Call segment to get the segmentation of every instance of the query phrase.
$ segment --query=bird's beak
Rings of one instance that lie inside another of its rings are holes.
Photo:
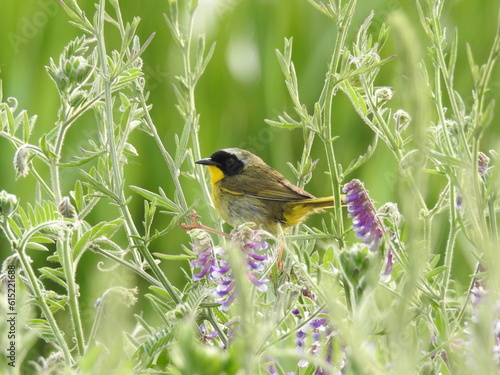
[[[197,164],[212,166],[219,166],[219,163],[212,161],[211,158],[203,158],[205,159],[201,159],[194,162]]]

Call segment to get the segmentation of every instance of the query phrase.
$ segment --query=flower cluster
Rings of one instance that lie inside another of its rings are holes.
[[[193,279],[196,281],[206,278],[216,284],[214,288],[214,299],[221,304],[219,309],[227,311],[236,297],[236,285],[230,263],[227,257],[226,250],[220,247],[213,246],[211,238],[205,231],[199,229],[195,229],[188,232],[192,239],[193,251],[196,255],[196,259],[191,262],[192,266],[201,270],[197,273],[193,274]],[[268,280],[260,277],[265,268],[265,264],[269,258],[269,254],[263,253],[268,247],[268,243],[262,240],[262,235],[260,230],[256,230],[249,224],[243,224],[235,228],[231,233],[231,243],[234,248],[241,250],[245,259],[247,276],[250,281],[254,284],[259,291],[263,292],[267,291],[267,284]]]
[[[327,318],[320,315],[311,320],[306,324],[302,324],[303,320],[308,318],[311,315],[306,311],[305,316],[302,315],[299,309],[295,309],[290,312],[297,319],[297,323],[300,327],[297,331],[295,340],[297,353],[301,358],[297,364],[298,368],[305,368],[311,365],[306,358],[323,356],[324,363],[332,364],[333,352],[332,338],[335,333],[331,327],[331,323]],[[279,374],[276,363],[272,361],[267,368],[268,373],[272,375]],[[315,365],[314,374],[327,375],[331,373],[325,369]],[[286,375],[292,375],[296,372],[287,372]]]
[[[306,353],[306,349],[308,349],[308,354],[312,356],[320,355],[322,347],[326,345],[325,362],[331,363],[333,353],[333,349],[330,342],[330,338],[334,331],[330,328],[328,319],[324,318],[315,318],[310,322],[299,330],[296,332],[296,339],[297,351],[299,355],[304,356]],[[301,359],[298,364],[299,367],[305,367],[309,365],[308,359]],[[308,348],[307,346],[309,336],[312,340]],[[326,374],[329,373],[321,369],[321,374]]]
[[[191,261],[191,265],[195,268],[201,269],[199,273],[193,274],[193,280],[197,281],[203,279],[209,272],[215,264],[215,252],[218,250],[212,245],[212,240],[208,233],[200,229],[193,229],[188,232],[192,240],[192,251],[197,256],[195,260]]]
[[[343,200],[347,205],[349,215],[353,220],[353,228],[356,233],[356,236],[365,242],[373,253],[377,250],[383,235],[381,222],[377,216],[377,212],[369,195],[363,184],[360,180],[355,179],[344,185],[343,192],[346,194]]]
[[[347,206],[349,214],[353,221],[353,228],[358,238],[362,239],[371,252],[376,252],[383,237],[384,231],[388,230],[381,221],[383,220],[389,224],[389,228],[398,227],[402,219],[401,215],[396,204],[390,202],[385,204],[377,211],[374,206],[373,202],[361,181],[355,179],[344,185],[343,190],[346,194],[343,199]],[[387,248],[385,266],[381,273],[381,281],[386,282],[390,280],[393,267],[393,249],[391,244]],[[393,240],[395,234],[391,232],[389,237]],[[359,259],[363,263],[363,256]]]
[[[249,280],[257,287],[257,289],[264,292],[267,291],[266,279],[259,280],[256,276],[256,274],[264,270],[265,264],[269,259],[269,255],[267,253],[263,253],[269,246],[267,242],[262,240],[262,231],[253,229],[252,225],[244,224],[233,230],[231,234],[231,239],[232,243],[242,250],[245,256]]]

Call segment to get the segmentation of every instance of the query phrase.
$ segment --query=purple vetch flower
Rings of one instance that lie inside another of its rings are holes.
[[[326,325],[327,325],[328,321],[326,318],[317,318],[315,319],[308,324],[314,329],[318,329]]]
[[[266,283],[270,280],[266,279],[262,279],[260,280],[255,277],[251,272],[247,272],[247,275],[250,281],[255,285],[258,290],[262,292],[266,292],[268,288]]]
[[[197,281],[205,278],[215,284],[212,295],[216,301],[220,303],[219,310],[228,310],[233,301],[235,300],[237,292],[237,286],[234,280],[230,262],[227,259],[226,250],[220,247],[213,246],[211,237],[203,230],[195,229],[188,232],[192,239],[193,252],[197,258],[191,261],[192,266],[201,271],[193,274],[193,279]],[[246,274],[253,285],[261,292],[266,292],[268,279],[262,277],[262,272],[266,269],[265,264],[269,259],[269,255],[265,252],[268,247],[267,242],[263,241],[261,231],[254,229],[250,224],[243,224],[233,230],[231,234],[231,242],[235,250],[240,249],[243,253],[246,265]]]
[[[193,280],[198,281],[204,278],[208,275],[210,275],[210,271],[211,271],[215,264],[215,248],[213,245],[212,240],[208,233],[202,230],[198,229],[192,229],[188,233],[192,240],[192,252],[196,255],[196,259],[191,261],[191,264],[194,268],[201,269],[200,272],[193,274]]]
[[[268,243],[262,240],[261,230],[254,229],[254,226],[250,224],[243,224],[235,228],[231,233],[231,242],[241,248],[244,253],[249,268],[255,270],[259,270],[264,267],[264,263],[269,259],[269,255],[266,253],[260,253],[268,249]]]
[[[215,331],[208,332],[204,324],[200,324],[199,326],[200,336],[200,340],[204,342],[207,342],[214,339],[218,336],[218,332],[214,330]]]
[[[279,375],[279,373],[274,362],[272,362],[267,366],[267,370],[270,375]]]
[[[482,152],[479,152],[478,155],[478,171],[481,176],[483,176],[487,174],[488,172],[488,168],[490,160],[491,159]]]
[[[482,285],[478,280],[475,280],[474,285],[470,292],[470,299],[472,304],[474,308],[477,308],[479,305],[484,299],[488,294],[487,292]]]
[[[243,224],[235,228],[231,233],[231,241],[236,249],[241,249],[244,255],[246,261],[248,278],[257,289],[262,292],[266,292],[268,280],[260,277],[260,271],[264,270],[265,264],[269,259],[269,255],[262,252],[268,249],[268,243],[262,240],[261,231],[254,229],[252,225],[248,224]],[[232,271],[229,262],[225,261],[221,261],[222,267],[215,270],[212,274],[214,278],[219,285],[216,289],[215,297],[221,304],[219,309],[223,310],[227,310],[236,297],[237,292],[236,288],[236,284],[233,278]]]
[[[303,349],[305,345],[305,341],[304,340],[306,336],[306,333],[302,330],[298,330],[296,334],[296,339],[295,343],[296,343],[298,349],[300,349],[299,352],[299,354],[303,354]]]
[[[342,200],[347,204],[349,215],[353,220],[353,228],[356,233],[356,236],[365,242],[373,253],[377,250],[383,235],[382,228],[383,228],[382,224],[377,216],[377,212],[373,204],[373,202],[363,184],[360,180],[355,179],[344,185],[343,192],[346,194]]]
[[[333,329],[331,329],[329,320],[324,317],[316,317],[298,330],[296,334],[296,339],[295,341],[297,354],[302,357],[297,364],[298,367],[303,368],[310,366],[308,359],[304,358],[306,354],[309,356],[316,356],[325,355],[325,360],[327,363],[331,363],[333,355],[332,340],[334,333]],[[320,367],[316,367],[314,374],[330,374],[326,370]],[[302,317],[298,313],[293,315],[298,318],[297,322],[299,323]]]

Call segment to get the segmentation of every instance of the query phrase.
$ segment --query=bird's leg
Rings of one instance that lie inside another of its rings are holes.
[[[282,268],[282,258],[285,246],[285,236],[283,230],[280,228],[281,229],[279,235],[278,234],[279,240],[279,244],[280,242],[278,254],[277,265],[278,270],[281,270]]]
[[[210,227],[206,226],[202,224],[198,221],[199,216],[197,214],[193,209],[191,212],[187,217],[191,222],[191,224],[187,224],[183,223],[180,224],[181,228],[185,230],[199,229],[216,234],[230,238],[230,235],[226,233],[222,232]]]

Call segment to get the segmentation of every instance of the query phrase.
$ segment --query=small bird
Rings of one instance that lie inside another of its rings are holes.
[[[263,229],[275,235],[280,234],[280,229],[294,226],[302,222],[309,214],[318,213],[324,208],[333,207],[334,203],[333,197],[316,198],[306,191],[294,185],[281,174],[265,163],[262,159],[248,151],[237,148],[227,148],[215,152],[210,157],[196,161],[197,164],[207,165],[209,169],[213,203],[218,213],[224,221],[234,227],[246,222],[253,222]]]

